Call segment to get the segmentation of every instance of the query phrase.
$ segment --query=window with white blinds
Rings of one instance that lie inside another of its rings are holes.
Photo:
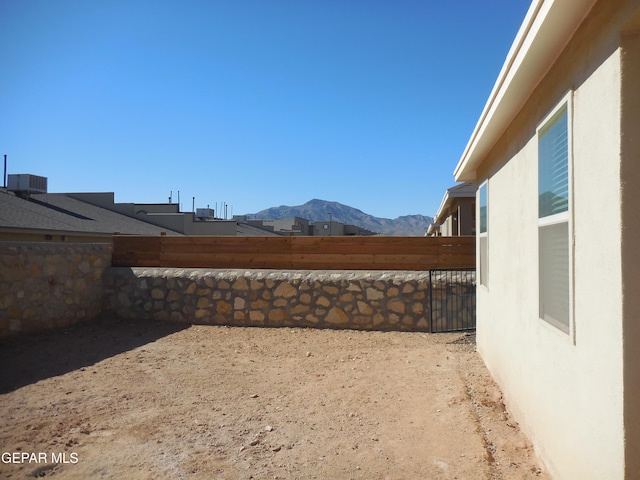
[[[538,131],[538,204],[539,208],[538,223],[539,267],[539,317],[566,333],[570,333],[571,299],[569,199],[569,129],[568,106],[566,101],[549,118]]]
[[[478,204],[479,212],[478,216],[479,220],[478,241],[479,263],[479,281],[481,285],[488,286],[488,197],[487,182],[483,182],[478,189]]]
[[[539,218],[557,214],[568,211],[568,125],[566,104],[560,111],[556,113],[546,125],[538,132],[539,164]]]

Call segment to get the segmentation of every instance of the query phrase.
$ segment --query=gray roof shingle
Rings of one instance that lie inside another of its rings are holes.
[[[0,228],[6,229],[10,228],[32,230],[40,230],[94,234],[112,234],[117,231],[123,234],[158,235],[164,231],[169,235],[179,235],[179,233],[84,202],[72,198],[62,193],[32,194],[29,200],[15,195],[0,188]]]

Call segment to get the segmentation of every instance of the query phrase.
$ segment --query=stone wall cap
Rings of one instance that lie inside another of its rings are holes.
[[[207,277],[233,279],[241,277],[249,277],[257,279],[288,280],[380,280],[384,281],[405,280],[421,280],[429,278],[429,271],[392,271],[370,270],[283,270],[261,269],[220,269],[198,268],[163,268],[141,267],[113,267],[116,271],[120,269],[132,271],[136,276],[155,277],[179,277],[200,278]]]

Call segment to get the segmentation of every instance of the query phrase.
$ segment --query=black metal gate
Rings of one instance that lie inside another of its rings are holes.
[[[476,269],[441,269],[439,270],[430,270],[430,329],[431,333],[473,330],[476,328]]]

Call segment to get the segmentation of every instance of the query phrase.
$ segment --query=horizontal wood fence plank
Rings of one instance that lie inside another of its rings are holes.
[[[290,237],[250,237],[228,236],[166,236],[162,238],[162,243],[166,245],[209,245],[232,246],[263,245],[287,245],[291,243]]]
[[[239,253],[232,254],[208,253],[200,253],[198,254],[173,252],[162,255],[162,262],[168,266],[177,267],[182,266],[192,268],[268,268],[269,264],[280,265],[290,265],[291,261],[290,255],[286,254],[276,254],[262,255]],[[284,267],[273,267],[276,268],[286,268]]]
[[[319,244],[342,245],[353,245],[372,246],[377,245],[385,247],[390,245],[407,246],[415,246],[440,244],[438,237],[366,237],[346,236],[342,237],[330,236],[322,237],[289,237],[293,244],[306,245]]]
[[[426,270],[437,268],[475,267],[475,237],[246,237],[224,236],[128,236],[114,235],[113,266],[144,266],[198,268],[244,268],[354,270]]]
[[[112,266],[117,267],[130,267],[134,266],[141,267],[164,267],[163,262],[161,262],[159,258],[148,258],[150,259],[137,258],[133,261],[126,259],[115,259],[115,257],[112,261]]]
[[[290,251],[294,254],[303,253],[332,254],[367,254],[394,255],[400,252],[411,255],[430,254],[438,254],[440,250],[440,246],[434,245],[408,246],[390,245],[332,245],[328,243],[320,245],[293,245]]]
[[[126,251],[117,251],[113,253],[113,258],[128,258],[132,259],[139,258],[154,258],[161,259],[161,252],[145,251],[140,250],[138,251],[132,251],[128,250]]]
[[[406,265],[417,264],[430,264],[438,262],[438,255],[389,255],[367,254],[349,254],[345,255],[337,254],[293,254],[291,257],[294,263],[302,262],[309,263],[326,263],[343,264],[347,265],[351,263],[369,264],[373,266],[387,264],[396,264],[401,263]]]
[[[281,246],[274,247],[274,246],[238,245],[233,246],[227,245],[207,245],[202,244],[198,245],[190,245],[186,246],[174,245],[164,245],[161,253],[166,254],[180,253],[191,254],[232,254],[237,252],[241,252],[251,254],[271,254],[290,253],[290,248],[284,248]]]
[[[165,237],[162,247],[164,252],[183,252],[204,253],[214,252],[227,253],[242,252],[249,253],[271,253],[276,254],[290,251],[290,240],[286,237]]]
[[[461,252],[472,253],[476,252],[476,245],[442,245],[438,247],[438,251],[442,253],[452,252],[457,253]]]
[[[129,238],[117,236],[114,236],[114,249],[119,250],[144,251],[155,251],[159,252],[161,249],[161,245],[160,238],[153,237],[137,238]]]

